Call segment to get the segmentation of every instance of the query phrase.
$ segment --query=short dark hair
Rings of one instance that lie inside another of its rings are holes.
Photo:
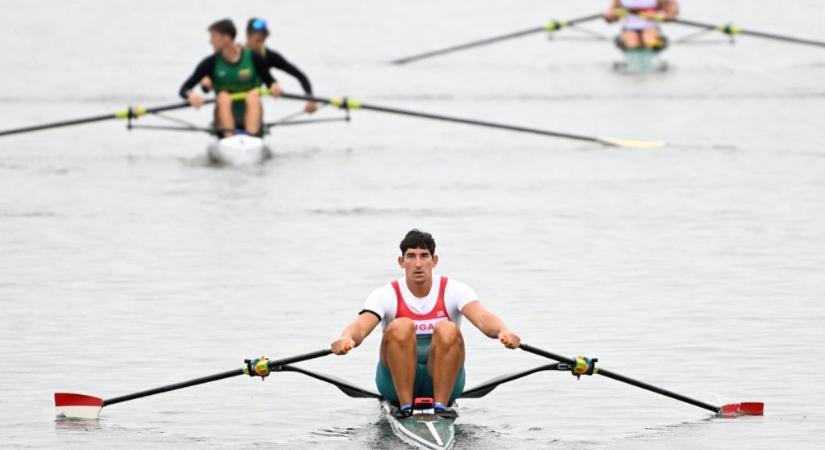
[[[430,254],[434,256],[436,244],[431,234],[417,229],[411,229],[404,237],[400,244],[400,249],[403,256],[409,248],[428,249]]]
[[[208,27],[208,31],[212,32],[216,32],[221,34],[228,35],[233,39],[235,39],[237,32],[236,28],[232,20],[228,19],[222,19],[215,22]]]

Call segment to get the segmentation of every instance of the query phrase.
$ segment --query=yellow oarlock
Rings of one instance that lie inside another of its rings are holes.
[[[146,114],[146,108],[141,106],[137,106],[135,107],[131,107],[118,111],[114,114],[116,119],[124,119],[135,118],[143,116]]]
[[[717,26],[717,30],[723,33],[730,35],[736,35],[741,34],[742,30],[743,31],[741,27],[731,24],[725,24],[718,27]]]
[[[363,103],[357,100],[344,97],[332,97],[329,103],[332,105],[342,109],[359,109]]]
[[[565,21],[559,21],[553,20],[548,23],[545,27],[545,31],[549,32],[553,32],[566,27],[570,24],[569,23]]]

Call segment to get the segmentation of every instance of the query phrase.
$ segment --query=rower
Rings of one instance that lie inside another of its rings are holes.
[[[399,266],[405,271],[405,277],[384,285],[369,295],[360,313],[331,345],[332,352],[341,355],[360,345],[378,324],[382,324],[383,334],[380,349],[380,360],[377,366],[376,383],[380,394],[391,403],[398,405],[395,415],[399,420],[412,416],[413,401],[417,398],[428,397],[433,400],[435,413],[440,416],[454,419],[458,414],[450,407],[457,396],[463,392],[465,381],[464,363],[465,351],[463,336],[459,328],[462,315],[489,338],[498,338],[505,347],[513,349],[521,345],[519,336],[507,328],[499,318],[481,305],[473,289],[458,280],[432,274],[440,259],[435,253],[435,241],[429,233],[413,229],[407,233],[400,244]]]
[[[280,53],[266,46],[265,42],[269,35],[269,31],[265,20],[258,18],[250,18],[247,23],[245,48],[249,49],[261,55],[265,62],[268,70],[275,69],[285,72],[298,80],[304,92],[308,97],[313,95],[311,83],[306,75],[294,65],[283,57]],[[313,101],[308,101],[304,107],[304,111],[311,114],[317,110],[317,103]],[[203,90],[207,93],[211,88],[211,78],[205,77],[200,83]]]
[[[225,18],[212,24],[208,29],[210,36],[210,42],[215,52],[201,61],[192,74],[180,88],[179,95],[188,100],[193,107],[200,108],[204,103],[204,98],[192,89],[205,77],[212,79],[216,93],[215,125],[221,135],[227,137],[233,135],[238,124],[243,124],[243,130],[250,135],[263,135],[261,98],[258,89],[263,84],[267,86],[273,96],[281,95],[281,88],[269,72],[263,59],[259,54],[239,46],[235,43],[236,29],[232,21]],[[232,94],[245,93],[245,98],[232,100]]]
[[[633,50],[638,49],[662,50],[666,45],[666,39],[662,34],[658,22],[674,18],[679,14],[679,6],[677,0],[611,0],[611,7],[604,15],[605,20],[612,23],[624,17],[622,31],[617,41],[620,48]]]

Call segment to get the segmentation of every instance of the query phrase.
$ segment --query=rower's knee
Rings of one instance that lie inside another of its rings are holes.
[[[437,342],[440,344],[458,344],[462,342],[462,336],[459,328],[454,322],[448,321],[443,321],[436,325],[433,331],[433,341]]]
[[[390,323],[387,327],[384,334],[386,338],[390,339],[396,342],[401,342],[408,341],[415,338],[415,324],[410,318],[397,318],[390,322]]]
[[[248,91],[246,95],[245,101],[247,105],[253,104],[257,104],[260,100],[260,96],[259,92],[256,88],[255,90]]]
[[[223,107],[230,106],[231,106],[232,100],[231,96],[228,92],[224,91],[217,93],[216,100],[216,105]]]

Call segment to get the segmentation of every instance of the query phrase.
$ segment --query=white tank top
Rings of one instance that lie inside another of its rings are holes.
[[[650,10],[659,10],[659,0],[620,0],[620,6],[631,11]],[[625,19],[623,26],[626,29],[638,31],[657,26],[656,22],[642,18],[636,15],[630,14]]]

